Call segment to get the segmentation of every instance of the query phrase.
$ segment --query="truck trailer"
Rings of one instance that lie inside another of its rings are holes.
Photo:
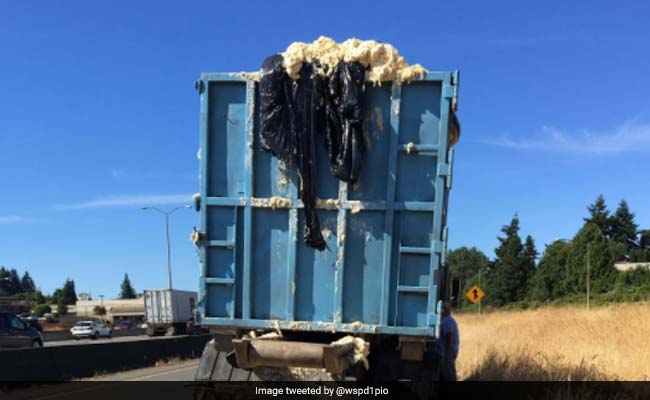
[[[187,322],[195,318],[196,306],[198,297],[197,292],[172,289],[164,289],[160,290],[144,290],[145,312],[145,320],[147,324],[147,334],[151,336],[164,335],[168,334],[173,335],[182,334],[186,333]]]
[[[244,73],[203,73],[195,84],[200,96],[200,193],[193,198],[201,220],[193,235],[201,265],[198,306],[200,323],[210,329],[213,339],[206,345],[195,378],[199,381],[277,379],[355,379],[378,381],[405,379],[434,379],[437,365],[433,349],[439,336],[442,303],[446,292],[447,209],[452,181],[453,147],[461,132],[455,115],[460,72],[429,72],[407,83],[389,82],[366,86],[363,137],[366,148],[359,180],[353,184],[337,179],[330,171],[327,152],[318,150],[314,159],[315,207],[326,246],[322,252],[304,242],[304,204],[300,196],[303,183],[294,165],[288,165],[262,149],[260,139],[261,116],[259,75]],[[316,149],[325,149],[325,138],[316,137]]]

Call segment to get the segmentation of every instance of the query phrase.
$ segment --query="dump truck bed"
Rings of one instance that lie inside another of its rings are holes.
[[[202,324],[215,327],[284,329],[304,331],[349,332],[422,336],[437,336],[442,281],[441,266],[444,261],[447,240],[446,213],[451,176],[454,111],[457,93],[458,72],[429,72],[424,78],[399,85],[386,82],[379,86],[367,85],[364,137],[366,152],[359,182],[353,185],[337,180],[330,171],[324,138],[318,137],[315,164],[316,206],[327,248],[322,252],[309,247],[303,241],[304,222],[299,192],[300,182],[295,167],[284,165],[271,155],[261,150],[259,136],[260,121],[258,84],[254,74],[203,73],[197,84],[201,100],[200,201],[200,234],[198,243],[201,263],[199,306]]]

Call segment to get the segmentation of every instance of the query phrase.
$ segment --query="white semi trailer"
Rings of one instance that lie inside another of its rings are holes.
[[[144,294],[145,302],[145,314],[147,325],[147,334],[150,336],[170,334],[173,335],[186,333],[186,324],[190,319],[194,319],[198,295],[197,292],[169,289],[162,290],[145,290]]]

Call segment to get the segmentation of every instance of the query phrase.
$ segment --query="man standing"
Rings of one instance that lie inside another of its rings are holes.
[[[440,337],[438,341],[437,352],[441,358],[440,367],[440,381],[456,381],[457,379],[455,364],[459,349],[459,333],[456,322],[451,315],[450,303],[444,302],[442,308],[442,318],[440,332]]]

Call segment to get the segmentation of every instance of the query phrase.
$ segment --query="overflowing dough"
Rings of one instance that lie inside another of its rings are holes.
[[[355,38],[349,39],[339,44],[330,38],[322,36],[312,43],[294,42],[282,54],[284,60],[283,64],[289,76],[293,79],[297,79],[303,62],[311,62],[317,59],[320,65],[318,71],[322,76],[329,76],[339,61],[352,62],[358,62],[367,68],[366,75],[366,80],[376,84],[386,81],[395,81],[399,83],[424,77],[427,71],[419,64],[410,66],[400,54],[397,49],[390,44],[371,40],[364,41]]]

